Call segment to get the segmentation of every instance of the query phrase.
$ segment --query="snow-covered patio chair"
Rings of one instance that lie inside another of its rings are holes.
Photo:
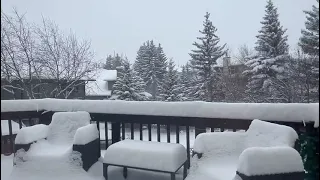
[[[297,151],[293,148],[298,137],[296,131],[290,127],[258,120],[253,120],[249,128],[246,132],[224,132],[204,133],[197,135],[194,145],[194,153],[191,162],[191,166],[189,174],[186,180],[230,180],[235,179],[240,180],[279,179],[283,180],[287,179],[294,180],[302,180],[304,175],[302,159]],[[254,171],[250,165],[254,165],[256,167],[263,167],[264,170],[260,169],[257,174],[247,174],[245,173]],[[283,156],[289,156],[289,158],[296,160],[285,162],[288,158]],[[262,157],[267,157],[268,161],[265,161]],[[282,168],[281,166],[288,166],[286,168]],[[294,161],[296,165],[292,165]],[[284,147],[286,149],[280,149]]]
[[[52,161],[64,161],[66,160],[84,167],[82,168],[87,171],[100,157],[99,140],[99,134],[96,124],[90,124],[91,117],[88,112],[80,111],[78,112],[58,112],[53,114],[51,123],[48,126],[41,124],[23,128],[17,134],[15,141],[15,160],[14,164],[21,163],[28,161],[36,162],[37,160],[41,161],[45,159]]]

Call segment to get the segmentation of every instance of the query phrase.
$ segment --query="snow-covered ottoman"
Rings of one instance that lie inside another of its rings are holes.
[[[157,142],[153,142],[133,140],[124,140],[110,146],[106,151],[104,157],[103,161],[104,171],[103,169],[105,179],[108,180],[108,166],[116,166],[124,168],[123,173],[124,177],[127,178],[127,168],[137,169],[151,171],[169,173],[171,174],[171,179],[174,180],[176,172],[184,165],[184,171],[183,178],[185,178],[187,173],[187,153],[185,148],[180,144],[167,143]]]
[[[297,151],[290,147],[280,146],[278,147],[252,147],[247,149],[243,151],[239,158],[237,170],[237,176],[239,176],[234,179],[249,180],[270,180],[268,179],[277,180],[304,180],[304,168],[303,163],[301,157]]]

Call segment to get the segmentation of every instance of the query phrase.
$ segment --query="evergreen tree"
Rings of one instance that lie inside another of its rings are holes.
[[[210,102],[214,101],[215,92],[214,91],[214,84],[218,82],[216,82],[217,78],[213,68],[217,63],[216,61],[226,53],[225,49],[225,43],[223,46],[219,46],[220,38],[215,34],[217,29],[212,23],[209,19],[210,14],[207,12],[205,16],[205,20],[203,23],[204,27],[202,31],[198,31],[204,36],[196,38],[201,41],[200,43],[194,42],[193,44],[197,49],[192,51],[190,54],[191,58],[191,67],[195,70],[196,74],[195,80],[192,85],[193,86],[192,93],[197,101],[198,100],[208,101]]]
[[[310,68],[311,72],[309,75],[310,88],[313,90],[309,92],[311,97],[315,97],[313,101],[314,102],[319,102],[319,7],[313,6],[311,11],[304,11],[307,15],[307,20],[305,24],[306,28],[306,30],[301,30],[302,36],[300,39],[299,46],[302,48],[303,52],[309,55],[306,62]],[[319,3],[319,0],[316,1]]]
[[[304,163],[305,175],[305,180],[315,180],[319,179],[319,132],[304,132],[303,134],[302,132],[299,138],[299,142],[301,147],[300,152],[300,154],[302,158]],[[316,129],[312,127],[314,131],[318,131]]]
[[[130,64],[126,59],[122,64],[122,68],[120,72],[118,74],[117,80],[113,87],[113,94],[111,98],[110,99],[124,100],[129,101],[144,101],[149,99],[145,96],[145,84],[141,78],[130,68]]]
[[[299,43],[300,46],[305,53],[311,56],[318,56],[319,58],[319,7],[317,7],[313,5],[312,10],[313,11],[304,11],[304,12],[307,16],[307,20],[305,23],[305,25],[306,29],[301,31],[302,35],[302,36]],[[317,0],[318,5],[319,4],[319,0]]]
[[[115,70],[119,67],[121,66],[123,61],[127,59],[125,58],[121,55],[120,57],[119,54],[117,54],[113,56],[109,55],[106,60],[106,62],[104,66],[104,69],[111,70]]]
[[[167,72],[166,70],[167,68],[167,58],[160,43],[159,44],[157,48],[157,61],[154,63],[156,63],[157,71],[158,72],[157,76],[159,80],[160,81],[163,81],[164,77]],[[159,82],[161,83],[163,82],[161,82]]]
[[[311,11],[304,11],[307,16],[307,20],[305,24],[307,30],[302,30],[302,36],[300,39],[299,45],[302,49],[309,57],[305,58],[306,61],[302,62],[307,67],[303,69],[303,73],[307,76],[305,76],[307,87],[307,93],[309,103],[309,96],[313,102],[319,102],[319,7],[313,6]],[[319,131],[311,127],[306,132],[301,134],[299,140],[300,140],[301,148],[300,153],[302,157],[304,163],[305,173],[305,179],[310,180],[319,179]],[[318,5],[320,0],[317,0]]]
[[[191,72],[189,63],[186,63],[188,64],[182,66],[182,70],[179,79],[179,86],[180,88],[179,93],[179,98],[183,101],[193,100],[192,99],[192,94],[190,92],[191,85],[190,81],[192,80],[192,74]]]
[[[116,54],[113,59],[113,61],[112,66],[113,64],[112,69],[115,70],[119,67],[122,66],[123,61],[127,61],[126,57],[121,56],[123,55],[119,56],[119,54]]]
[[[175,70],[175,65],[171,58],[168,65],[168,70],[166,74],[165,75],[164,81],[162,83],[159,91],[160,93],[160,99],[163,101],[180,101],[179,94],[180,89],[178,85],[178,73],[176,69]]]
[[[287,36],[283,34],[287,31],[282,29],[284,28],[280,24],[278,17],[277,8],[273,4],[271,0],[267,2],[265,13],[266,13],[261,24],[263,25],[257,36],[257,40],[255,49],[258,53],[257,55],[252,57],[245,63],[250,69],[243,72],[250,75],[250,79],[248,83],[246,92],[248,97],[250,97],[255,102],[263,102],[267,101],[278,102],[290,102],[290,93],[287,92],[288,81],[287,68],[287,63],[289,59],[288,55],[288,51]]]
[[[136,72],[138,73],[140,77],[144,77],[143,64],[145,64],[145,62],[147,58],[147,53],[146,55],[147,49],[148,48],[146,44],[147,43],[143,43],[140,47],[137,53],[137,56],[134,64],[133,67],[135,71]]]
[[[146,83],[148,92],[152,93],[153,99],[154,100],[156,100],[159,92],[158,91],[159,87],[158,86],[163,82],[166,71],[166,63],[167,59],[160,44],[159,45],[158,47],[155,46],[153,41],[151,40],[152,41],[148,41],[142,45],[139,49],[136,61],[135,62],[134,68],[138,74],[144,81]]]
[[[286,29],[282,29],[284,28],[280,25],[278,18],[277,8],[276,8],[271,0],[267,2],[265,13],[266,13],[261,24],[263,25],[257,36],[256,35],[257,39],[255,50],[261,55],[268,58],[275,57],[288,53],[288,51],[287,36],[285,35]]]
[[[104,66],[104,69],[111,70],[113,67],[113,58],[110,54],[106,59],[106,62]]]

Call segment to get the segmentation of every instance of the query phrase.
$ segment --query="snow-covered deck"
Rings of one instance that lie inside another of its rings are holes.
[[[64,171],[57,171],[51,172],[52,176],[50,176],[46,173],[41,173],[41,174],[33,172],[27,171],[23,171],[16,174],[12,177],[13,167],[13,155],[7,156],[1,155],[1,180],[22,180],[20,179],[29,180],[56,180],[58,176],[60,180],[69,180],[73,179],[82,180],[104,180],[103,175],[102,166],[102,162],[100,161],[95,164],[90,168],[88,172],[81,171],[80,172],[72,172],[72,170],[68,171],[62,170]],[[109,166],[109,180],[138,180],[144,179],[161,180],[170,180],[170,176],[166,173],[161,173],[144,171],[140,170],[129,169],[130,176],[127,177],[127,179],[124,179],[122,175],[122,168]],[[176,180],[182,180],[182,170],[180,170],[176,176]],[[103,152],[100,154],[104,154]]]
[[[144,141],[152,140],[157,142],[159,137],[162,142],[167,142],[176,143],[177,134],[179,137],[179,143],[185,146],[190,153],[190,148],[193,148],[196,134],[207,131],[215,131],[215,128],[221,128],[222,131],[229,129],[233,131],[246,129],[253,119],[260,119],[264,120],[275,121],[281,124],[288,124],[298,130],[306,124],[317,127],[319,123],[319,104],[269,104],[223,103],[187,102],[133,102],[119,101],[97,100],[70,100],[48,99],[43,99],[39,100],[27,100],[1,101],[1,115],[3,119],[12,119],[28,117],[34,114],[37,118],[41,117],[43,112],[50,111],[86,111],[90,113],[91,118],[95,121],[104,122],[99,124],[100,138],[101,142],[105,141],[106,137],[105,122],[111,123],[108,129],[108,139],[116,142],[120,140],[120,137],[128,138],[139,139],[141,135]],[[72,167],[66,167],[65,164],[55,164],[51,161],[43,162],[43,165],[34,165],[36,170],[28,171],[24,170],[16,171],[14,179],[7,179],[12,170],[12,156],[6,157],[1,155],[1,169],[2,179],[9,180],[23,179],[42,180],[61,179],[102,180],[102,165],[100,161],[93,165],[88,172]],[[129,173],[128,180],[137,180],[144,179],[163,180],[170,179],[170,175],[166,174],[129,169]],[[110,167],[109,176],[111,180],[123,180],[122,168]],[[47,169],[48,173],[39,173],[38,167],[46,166],[49,163],[51,167],[57,167],[54,171]],[[224,160],[219,164],[222,174],[224,169],[230,168]],[[177,179],[182,179],[182,172],[178,172]],[[129,128],[122,129],[120,125],[127,124]],[[195,180],[207,180],[207,177],[203,177]],[[133,125],[139,125],[140,128],[133,128]],[[208,172],[211,170],[203,168],[204,171]],[[188,179],[192,178],[189,173]],[[171,127],[171,131],[167,131]],[[19,116],[15,115],[21,113]]]

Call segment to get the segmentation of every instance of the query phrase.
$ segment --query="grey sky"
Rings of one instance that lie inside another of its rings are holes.
[[[199,34],[198,30],[202,29],[202,22],[206,11],[210,12],[213,23],[218,29],[217,33],[220,37],[222,43],[227,43],[234,53],[240,45],[246,43],[249,47],[253,47],[256,40],[257,33],[261,26],[260,23],[264,14],[264,8],[267,0],[151,0],[47,0],[1,0],[1,7],[4,12],[11,12],[13,7],[16,7],[20,13],[26,13],[27,21],[38,23],[41,21],[41,15],[56,22],[62,30],[68,31],[71,29],[81,38],[91,39],[92,47],[95,52],[95,60],[101,60],[105,59],[106,55],[115,52],[126,54],[132,63],[139,47],[144,41],[154,39],[156,43],[161,43],[167,56],[174,59],[177,65],[182,65],[190,59],[188,54],[193,47],[192,44],[196,39]],[[300,36],[301,29],[304,28],[305,16],[302,10],[310,10],[312,5],[316,4],[316,0],[273,0],[280,14],[280,20],[282,25],[288,29],[289,41],[291,48],[295,47]]]

